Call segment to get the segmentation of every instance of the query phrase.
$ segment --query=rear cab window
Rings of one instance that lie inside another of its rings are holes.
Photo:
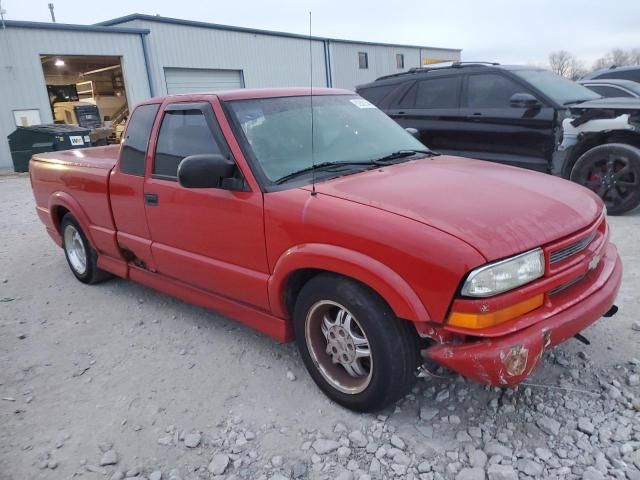
[[[119,166],[121,173],[132,175],[141,176],[145,176],[146,155],[152,129],[160,104],[145,104],[137,107],[129,120],[121,150]]]

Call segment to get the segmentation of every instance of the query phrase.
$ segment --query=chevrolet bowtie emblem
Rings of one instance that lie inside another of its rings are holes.
[[[594,270],[598,265],[601,258],[600,255],[595,255],[590,261],[588,265],[588,269],[590,270]]]

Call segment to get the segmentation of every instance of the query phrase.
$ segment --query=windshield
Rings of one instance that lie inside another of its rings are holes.
[[[328,163],[350,163],[371,161],[401,150],[424,150],[425,146],[369,102],[356,95],[320,95],[313,97],[313,163],[317,165]],[[260,167],[269,181],[274,182],[286,176],[312,166],[311,117],[310,96],[300,96],[230,101],[230,109],[237,120]]]
[[[556,102],[562,105],[567,105],[584,101],[602,98],[600,95],[573,81],[561,77],[549,71],[545,70],[532,69],[530,70],[514,70],[513,73],[519,76]]]

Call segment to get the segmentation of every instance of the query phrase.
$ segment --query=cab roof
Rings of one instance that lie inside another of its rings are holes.
[[[343,89],[319,87],[311,89],[310,87],[289,87],[287,88],[238,89],[218,91],[218,92],[199,92],[180,94],[176,94],[152,98],[142,102],[140,104],[161,103],[166,100],[178,99],[183,100],[187,100],[209,96],[216,97],[223,101],[286,97],[303,96],[308,96],[312,94],[315,96],[332,95],[354,95],[355,93],[349,90]]]

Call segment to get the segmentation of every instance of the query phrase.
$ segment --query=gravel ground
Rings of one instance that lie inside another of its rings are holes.
[[[118,278],[93,287],[77,282],[68,269],[62,252],[51,242],[37,218],[27,176],[3,176],[0,183],[0,479],[120,479],[132,477],[140,480],[337,478],[341,480],[379,478],[490,480],[525,478],[640,479],[640,296],[637,289],[640,272],[640,212],[609,220],[625,266],[624,282],[618,301],[620,312],[612,319],[602,319],[584,333],[593,342],[589,347],[572,340],[548,353],[541,368],[526,383],[515,389],[486,388],[449,374],[424,380],[401,403],[377,415],[356,415],[327,400],[309,379],[293,345],[281,345],[224,317]]]

